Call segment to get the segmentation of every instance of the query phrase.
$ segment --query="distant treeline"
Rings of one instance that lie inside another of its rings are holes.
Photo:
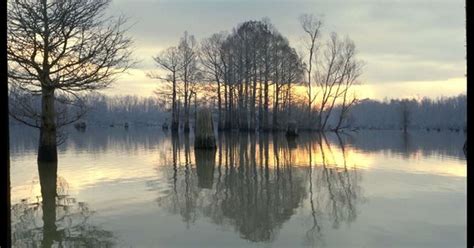
[[[105,96],[97,94],[86,96],[86,104],[89,109],[89,113],[84,117],[87,122],[101,125],[120,124],[128,123],[138,125],[158,125],[168,121],[170,115],[163,102],[156,97],[143,97],[127,95],[121,96]]]
[[[454,129],[466,129],[467,105],[467,100],[466,95],[459,95],[459,96],[434,99],[425,98],[421,100],[409,99],[398,99],[386,100],[382,102],[368,99],[358,102],[350,111],[350,117],[347,119],[348,125],[354,128],[371,129],[403,129],[404,125],[411,129]]]
[[[466,128],[467,104],[466,94],[457,96],[434,99],[425,98],[421,100],[409,99],[396,99],[381,101],[366,99],[359,101],[351,108],[343,125],[350,129],[402,129],[405,124],[408,129],[443,129],[462,130]],[[98,94],[89,94],[83,97],[88,112],[81,119],[89,125],[98,125],[102,126],[119,125],[126,123],[134,125],[162,125],[171,121],[171,110],[169,105],[157,97],[144,97],[127,95],[119,96],[106,96]],[[337,125],[340,107],[336,106],[334,110],[335,116],[329,119],[328,126]],[[38,109],[40,104],[39,98],[31,100]],[[217,107],[211,101],[210,105],[214,107],[214,112],[217,118]],[[194,115],[194,105],[190,115]],[[17,123],[11,118],[13,124]]]
[[[157,97],[144,97],[128,95],[116,96],[107,96],[95,93],[92,93],[81,96],[80,103],[63,105],[59,100],[56,104],[56,108],[68,113],[77,112],[75,107],[80,105],[85,113],[78,122],[84,122],[88,125],[95,125],[104,126],[125,124],[126,123],[138,125],[157,125],[166,122],[169,114],[164,105]],[[28,95],[29,105],[36,109],[40,109],[41,104],[40,97],[36,96]],[[18,98],[22,99],[27,98],[23,96],[19,97],[17,95],[10,95],[10,111],[15,108],[14,102],[18,102]],[[11,124],[19,124],[12,116],[10,119]]]

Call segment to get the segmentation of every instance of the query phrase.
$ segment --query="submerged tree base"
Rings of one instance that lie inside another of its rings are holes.
[[[216,140],[214,134],[212,114],[210,110],[206,109],[201,109],[197,114],[196,126],[195,133],[195,149],[216,149]]]
[[[297,123],[293,121],[289,121],[291,122],[288,122],[288,127],[286,132],[286,136],[289,136],[294,137],[298,136],[298,132]]]

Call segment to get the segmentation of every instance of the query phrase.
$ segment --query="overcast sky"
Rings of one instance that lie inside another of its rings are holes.
[[[460,0],[350,0],[283,1],[269,0],[246,1],[230,0],[113,0],[109,10],[114,15],[123,14],[129,18],[129,23],[133,25],[128,34],[134,39],[134,56],[140,63],[126,75],[121,76],[113,87],[103,92],[109,94],[135,94],[149,97],[159,81],[146,78],[145,73],[156,68],[151,57],[168,46],[176,45],[185,30],[194,35],[199,40],[219,31],[229,31],[239,23],[249,20],[260,20],[264,17],[268,17],[277,29],[290,40],[291,45],[300,50],[303,46],[303,34],[297,18],[304,12],[324,16],[323,39],[327,39],[329,32],[337,32],[340,36],[348,35],[355,42],[359,56],[365,63],[364,72],[361,78],[360,96],[380,99],[402,97],[427,97],[450,96],[466,92],[465,27],[465,14],[464,1]]]

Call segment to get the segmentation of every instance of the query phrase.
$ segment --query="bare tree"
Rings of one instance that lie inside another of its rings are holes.
[[[202,75],[198,67],[198,54],[196,41],[193,36],[185,32],[178,45],[178,47],[170,47],[160,53],[160,54],[153,58],[160,69],[166,72],[152,72],[148,73],[148,77],[159,79],[166,83],[155,90],[155,94],[164,96],[168,99],[171,95],[172,109],[172,115],[171,128],[174,133],[179,130],[180,119],[178,100],[179,99],[183,98],[183,110],[182,112],[184,121],[183,132],[190,132],[190,127],[189,123],[190,115],[190,108],[193,95],[197,92],[196,83],[203,80]]]
[[[193,84],[196,83],[196,75],[198,71],[197,64],[197,47],[195,39],[193,35],[189,35],[186,31],[180,41],[178,48],[178,52],[180,60],[180,70],[178,70],[180,78],[183,84],[184,110],[184,123],[183,132],[190,132],[189,120],[190,114],[190,105],[193,89]]]
[[[341,129],[346,127],[342,127],[343,121],[348,117],[349,109],[358,102],[355,92],[350,95],[350,91],[357,82],[358,77],[361,75],[362,71],[363,62],[358,60],[354,59],[355,53],[355,46],[353,42],[347,38],[346,43],[344,49],[344,55],[347,61],[347,70],[344,77],[342,82],[343,86],[341,95],[342,99],[342,103],[340,105],[340,114],[334,131],[338,132]]]
[[[201,43],[201,47],[200,60],[205,72],[208,76],[208,81],[215,81],[217,85],[217,90],[218,123],[218,130],[222,130],[224,127],[224,117],[222,109],[223,96],[222,95],[222,85],[224,78],[224,67],[221,62],[223,53],[222,44],[225,39],[225,33],[216,33],[205,39]]]
[[[154,78],[160,79],[171,84],[171,93],[168,95],[171,95],[172,109],[171,131],[175,132],[179,130],[179,117],[177,101],[178,73],[182,66],[180,62],[178,51],[177,47],[171,47],[161,52],[159,55],[158,55],[153,58],[156,63],[161,69],[165,70],[169,73],[167,76],[163,77],[158,74],[154,73],[149,73],[148,76]],[[169,92],[166,88],[161,88],[154,93],[160,94],[164,92]]]
[[[319,67],[315,74],[318,87],[321,89],[321,101],[319,106],[318,123],[318,130],[325,130],[325,124],[327,119],[322,116],[325,114],[327,118],[330,114],[330,111],[327,111],[327,105],[329,105],[331,97],[338,94],[338,92],[334,92],[334,90],[338,91],[340,84],[337,83],[340,79],[340,73],[342,69],[340,53],[341,53],[342,47],[339,41],[338,37],[336,33],[332,33],[326,45],[326,49],[322,52],[322,58],[319,64],[318,63]]]
[[[330,116],[338,100],[342,97],[344,108],[348,108],[349,106],[347,102],[347,94],[360,74],[362,64],[363,63],[356,59],[356,55],[355,46],[352,40],[347,37],[343,40],[339,39],[337,33],[332,33],[323,51],[317,72],[316,73],[316,79],[318,87],[320,87],[322,93],[318,117],[318,130],[325,130]]]
[[[306,71],[308,79],[306,83],[307,87],[308,107],[308,114],[311,115],[312,109],[312,104],[315,100],[317,95],[312,92],[312,81],[313,65],[315,61],[315,56],[319,47],[318,48],[317,40],[320,36],[320,31],[322,24],[321,18],[319,18],[311,14],[304,14],[299,17],[300,23],[304,31],[307,35],[308,39],[307,38],[308,60],[306,67]]]
[[[61,94],[63,103],[70,103],[72,99],[80,98],[79,92],[102,89],[110,85],[119,73],[123,72],[132,65],[130,47],[132,41],[125,35],[126,29],[124,29],[125,19],[121,17],[117,19],[110,18],[105,16],[105,11],[111,0],[71,0],[67,1],[29,0],[11,0],[8,6],[8,46],[9,82],[12,88],[40,96],[42,104],[39,113],[24,115],[16,115],[11,111],[12,116],[26,124],[40,128],[40,137],[38,157],[38,161],[57,161],[57,128],[72,122],[77,118],[58,120],[57,109],[55,103],[59,99],[54,94]]]

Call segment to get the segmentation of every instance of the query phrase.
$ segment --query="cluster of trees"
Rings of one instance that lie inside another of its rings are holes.
[[[231,34],[219,33],[203,40],[199,47],[196,43],[194,37],[186,34],[182,37],[178,47],[171,47],[164,51],[154,58],[160,67],[168,71],[168,75],[164,77],[152,75],[171,83],[170,87],[161,87],[156,93],[163,95],[169,95],[172,103],[172,113],[171,130],[177,130],[179,126],[179,103],[183,101],[184,113],[184,132],[189,131],[189,113],[191,97],[197,95],[198,85],[206,85],[212,91],[204,91],[217,99],[216,107],[218,116],[217,121],[219,130],[235,128],[242,130],[254,130],[258,127],[267,131],[272,126],[276,128],[278,111],[274,111],[274,116],[270,123],[269,108],[277,110],[283,108],[279,105],[287,104],[290,97],[291,83],[299,82],[302,72],[302,64],[295,50],[289,46],[288,41],[267,21],[248,21],[235,28]],[[275,100],[270,102],[271,89]]]
[[[301,129],[325,130],[334,107],[339,104],[344,111],[339,112],[340,123],[347,115],[347,110],[355,101],[355,96],[350,93],[350,89],[360,74],[362,63],[356,59],[355,45],[349,38],[341,39],[333,32],[325,44],[320,44],[320,34],[321,20],[311,15],[302,15],[301,22],[303,29],[309,36],[308,61],[303,60],[304,55],[299,54],[290,45],[288,40],[266,19],[259,21],[248,21],[240,24],[229,33],[221,32],[204,39],[198,44],[193,36],[185,32],[178,45],[166,49],[153,58],[161,71],[150,73],[149,77],[161,79],[165,83],[156,90],[157,94],[169,100],[172,114],[171,129],[175,131],[180,127],[180,104],[184,107],[183,128],[185,132],[189,131],[191,106],[194,99],[194,108],[198,103],[198,97],[202,102],[211,103],[217,114],[217,126],[219,130],[238,129],[242,131],[276,131],[286,129],[289,120],[297,119]],[[307,94],[303,97],[295,92],[298,85],[307,87]],[[216,101],[209,102],[209,98]]]

